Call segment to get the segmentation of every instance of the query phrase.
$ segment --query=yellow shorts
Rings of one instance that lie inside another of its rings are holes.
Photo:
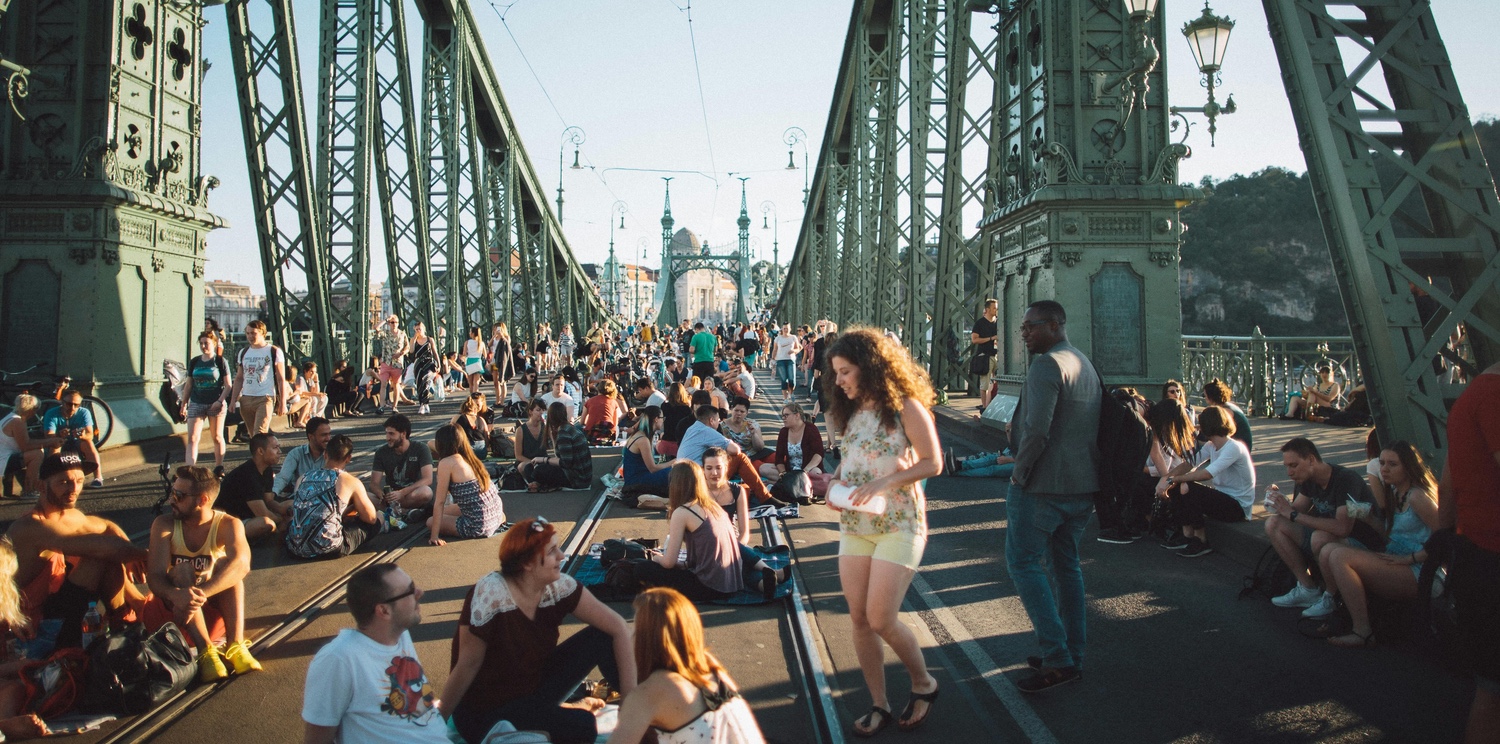
[[[905,531],[870,535],[840,534],[839,556],[851,556],[868,557],[893,563],[915,570],[920,564],[927,539]]]

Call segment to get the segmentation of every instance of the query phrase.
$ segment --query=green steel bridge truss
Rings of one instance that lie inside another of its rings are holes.
[[[1445,421],[1460,387],[1440,380],[1433,362],[1458,328],[1467,333],[1474,367],[1500,362],[1500,204],[1427,1],[1263,0],[1353,334],[1381,440],[1407,439],[1436,457],[1446,450]],[[963,0],[856,0],[801,232],[776,306],[782,319],[900,327],[915,358],[929,366],[935,382],[957,389],[968,384],[962,357],[971,324],[995,285],[994,242],[974,226],[1004,203],[1001,191],[1014,165],[1001,150],[1001,45],[992,3]],[[1007,0],[1002,13],[1028,5],[1050,19],[1052,8],[1083,0]],[[1420,319],[1409,284],[1426,291],[1441,307],[1436,318]]]
[[[373,314],[370,292],[371,245],[378,235],[385,255],[390,306],[407,328],[419,320],[455,345],[469,327],[507,321],[517,342],[528,344],[538,323],[588,325],[607,321],[607,312],[569,247],[521,141],[466,0],[417,0],[422,22],[420,91],[414,85],[404,0],[321,0],[316,139],[309,141],[291,0],[233,0],[228,4],[229,30],[273,337],[329,369],[336,358],[362,365],[369,356]],[[371,195],[378,200],[379,232],[372,229]]]

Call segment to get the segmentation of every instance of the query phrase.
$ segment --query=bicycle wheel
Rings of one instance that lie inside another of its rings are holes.
[[[95,427],[93,439],[96,448],[101,448],[108,440],[112,432],[114,424],[114,415],[111,407],[102,399],[85,394],[81,403],[90,410],[95,422]]]

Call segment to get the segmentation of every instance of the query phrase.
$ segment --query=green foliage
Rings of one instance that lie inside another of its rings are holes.
[[[1308,176],[1279,168],[1268,168],[1247,176],[1237,175],[1219,182],[1203,181],[1208,197],[1184,209],[1182,217],[1188,228],[1182,249],[1184,334],[1248,335],[1257,325],[1267,335],[1344,335],[1349,333]]]

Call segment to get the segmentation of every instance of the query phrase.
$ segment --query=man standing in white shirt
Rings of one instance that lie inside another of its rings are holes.
[[[409,630],[421,622],[420,600],[423,592],[416,587],[414,580],[394,563],[376,564],[356,572],[348,584],[346,600],[358,628],[345,628],[315,655],[306,678],[302,715],[305,725],[304,741],[308,744],[348,743],[447,744],[446,724],[436,708],[437,695],[416,654]]]

